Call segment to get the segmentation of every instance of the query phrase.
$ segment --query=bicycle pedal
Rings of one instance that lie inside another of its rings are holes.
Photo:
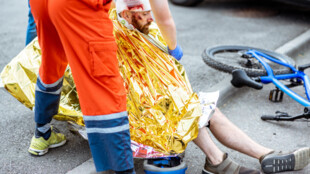
[[[273,102],[282,102],[283,98],[283,96],[284,92],[278,89],[273,89],[272,91],[271,89],[269,96],[269,100]]]

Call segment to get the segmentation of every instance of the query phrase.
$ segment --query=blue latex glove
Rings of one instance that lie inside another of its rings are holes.
[[[170,50],[168,46],[168,50],[169,54],[179,61],[180,61],[183,55],[183,53],[182,49],[178,44],[177,46],[174,50]]]

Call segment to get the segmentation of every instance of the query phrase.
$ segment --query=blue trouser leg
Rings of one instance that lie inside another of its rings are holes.
[[[62,79],[60,79],[56,82],[52,84],[44,84],[40,79],[40,77],[38,77],[36,86],[35,95],[35,122],[39,124],[45,124],[50,123],[54,115],[58,113],[60,98],[62,83]]]
[[[84,116],[84,119],[90,147],[96,168],[97,172],[108,170],[119,171],[123,171],[134,168],[132,151],[130,145],[131,145],[129,127],[129,123],[128,118],[126,110],[125,112],[111,114],[107,115],[95,116]],[[130,174],[134,174],[136,172],[134,170],[126,173]]]
[[[33,15],[32,15],[30,6],[29,1],[29,0],[28,1],[28,5],[29,9],[28,16],[28,23],[26,35],[26,45],[27,45],[37,36],[36,27],[36,26]]]

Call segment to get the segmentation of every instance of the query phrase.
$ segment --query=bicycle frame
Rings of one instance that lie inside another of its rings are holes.
[[[306,107],[310,107],[310,81],[308,76],[302,71],[297,70],[294,66],[278,60],[261,52],[254,50],[250,50],[245,53],[251,55],[255,58],[263,65],[267,72],[267,76],[261,76],[260,78],[261,82],[265,84],[272,83],[278,88],[296,101],[302,105]],[[305,91],[307,98],[307,99],[304,98],[300,96],[296,93],[279,81],[282,80],[289,79],[293,79],[295,78],[303,81]],[[293,72],[294,73],[278,75],[274,75],[272,68],[266,63],[262,57],[263,57],[271,61],[286,67],[290,68]]]

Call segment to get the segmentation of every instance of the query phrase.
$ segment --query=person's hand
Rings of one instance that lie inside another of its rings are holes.
[[[174,50],[170,50],[168,46],[168,50],[169,54],[179,61],[180,61],[183,55],[183,53],[182,49],[178,44],[177,46]]]

